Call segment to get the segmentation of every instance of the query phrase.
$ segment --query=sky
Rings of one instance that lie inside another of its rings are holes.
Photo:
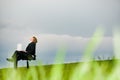
[[[17,44],[22,44],[22,46],[23,50],[24,50],[29,42],[30,37],[34,35],[37,36],[38,40],[37,47],[37,59],[42,61],[42,62],[46,64],[50,64],[54,63],[54,60],[55,56],[61,47],[65,47],[66,51],[65,62],[71,62],[80,61],[78,60],[82,58],[86,46],[89,41],[98,27],[100,27],[104,29],[104,37],[102,41],[94,53],[93,52],[94,56],[102,56],[102,58],[106,57],[107,58],[113,55],[113,29],[115,28],[119,29],[120,23],[120,0],[0,0],[0,52],[1,50],[0,57],[0,67],[8,67],[12,65],[6,61],[6,57],[10,57],[16,49],[17,48]],[[19,65],[24,65],[21,61]]]

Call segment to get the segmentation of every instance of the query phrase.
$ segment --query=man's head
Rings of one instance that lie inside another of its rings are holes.
[[[34,35],[30,40],[32,41],[30,42],[34,42],[37,43],[37,39]]]

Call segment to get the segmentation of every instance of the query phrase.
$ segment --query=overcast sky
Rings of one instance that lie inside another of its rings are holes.
[[[120,0],[0,0],[0,49],[1,53],[0,54],[1,58],[0,61],[2,61],[5,57],[9,56],[13,53],[16,48],[17,43],[21,43],[24,49],[29,42],[29,38],[35,34],[38,38],[39,42],[38,43],[37,52],[42,53],[39,58],[44,58],[43,60],[47,62],[48,60],[48,56],[52,55],[51,56],[49,62],[53,58],[52,56],[54,56],[58,46],[55,45],[67,43],[65,44],[69,47],[67,52],[72,54],[66,55],[70,58],[66,60],[69,61],[73,61],[75,57],[76,60],[78,55],[79,54],[76,55],[72,53],[81,53],[84,49],[83,48],[92,36],[96,29],[96,28],[101,27],[105,30],[105,34],[102,43],[106,43],[104,45],[100,45],[102,46],[97,53],[101,52],[102,53],[109,53],[111,54],[113,52],[112,49],[113,48],[112,43],[112,31],[114,27],[119,27],[120,23]],[[48,54],[50,50],[53,54]],[[103,50],[103,46],[107,46],[104,48]],[[73,56],[73,58],[69,57]]]

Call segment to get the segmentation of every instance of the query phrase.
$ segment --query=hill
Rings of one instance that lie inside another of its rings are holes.
[[[109,77],[112,80],[113,80],[117,79],[116,80],[120,79],[120,77],[116,78],[117,71],[120,71],[118,67],[119,65],[119,60],[106,60],[102,61],[98,61],[82,62],[70,63],[62,64],[46,65],[32,66],[31,65],[29,69],[28,69],[25,67],[20,67],[16,69],[10,68],[6,68],[0,69],[0,80],[81,80],[79,79],[84,80],[109,80]]]

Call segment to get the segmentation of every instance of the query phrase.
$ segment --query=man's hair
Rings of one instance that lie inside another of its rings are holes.
[[[37,38],[35,36],[31,37],[34,38],[33,42],[37,43]]]

